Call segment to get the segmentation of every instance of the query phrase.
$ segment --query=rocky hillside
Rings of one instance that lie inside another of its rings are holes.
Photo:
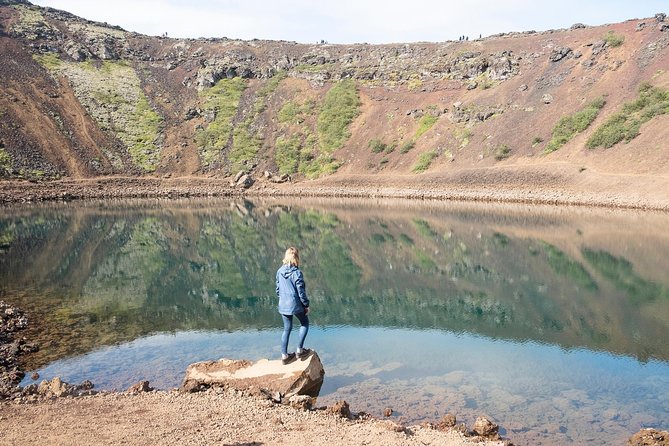
[[[177,39],[145,36],[102,23],[92,22],[59,10],[37,7],[24,0],[0,0],[0,178],[85,178],[114,175],[227,177],[245,171],[258,178],[267,170],[275,178],[345,177],[349,174],[375,174],[380,178],[420,178],[422,173],[443,174],[504,166],[566,166],[579,172],[594,171],[604,174],[661,177],[669,176],[669,71],[669,24],[664,15],[598,27],[575,24],[568,29],[540,32],[529,31],[455,42],[375,45],[298,44],[293,42],[219,39]]]

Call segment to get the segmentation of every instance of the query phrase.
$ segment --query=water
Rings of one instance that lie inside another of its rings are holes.
[[[479,414],[493,419],[516,444],[621,444],[642,426],[669,429],[669,215],[663,213],[473,204],[356,200],[230,201],[214,200],[144,201],[140,200],[9,207],[0,213],[0,297],[24,307],[44,321],[39,341],[43,348],[30,361],[43,379],[59,376],[68,382],[93,381],[97,388],[123,390],[143,378],[162,389],[178,386],[189,363],[210,359],[278,357],[281,322],[275,309],[274,274],[287,245],[299,246],[313,313],[307,344],[319,352],[327,373],[318,404],[347,400],[353,409],[378,415],[391,406],[399,420],[409,423],[433,421],[450,412],[471,426]]]

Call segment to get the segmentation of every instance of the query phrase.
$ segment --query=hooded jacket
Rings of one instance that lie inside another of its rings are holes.
[[[304,312],[309,306],[309,301],[306,291],[306,287],[302,273],[296,266],[290,265],[284,265],[278,269],[276,276],[276,294],[279,299],[278,308],[279,313],[286,315],[292,315]]]

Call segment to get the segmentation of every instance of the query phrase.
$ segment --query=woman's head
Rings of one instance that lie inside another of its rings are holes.
[[[299,267],[299,256],[298,249],[294,247],[291,247],[286,250],[282,263],[285,265],[290,265],[294,266]]]

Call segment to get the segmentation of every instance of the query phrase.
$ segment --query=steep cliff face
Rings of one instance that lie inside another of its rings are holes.
[[[664,15],[599,27],[576,25],[566,30],[506,34],[472,41],[381,45],[309,45],[286,42],[215,39],[176,39],[144,36],[23,1],[2,0],[0,10],[0,178],[64,177],[81,178],[113,174],[229,176],[242,170],[257,175],[265,171],[296,178],[365,173],[383,176],[462,171],[506,165],[534,166],[558,163],[614,174],[667,175],[668,171],[669,101],[669,24]]]

